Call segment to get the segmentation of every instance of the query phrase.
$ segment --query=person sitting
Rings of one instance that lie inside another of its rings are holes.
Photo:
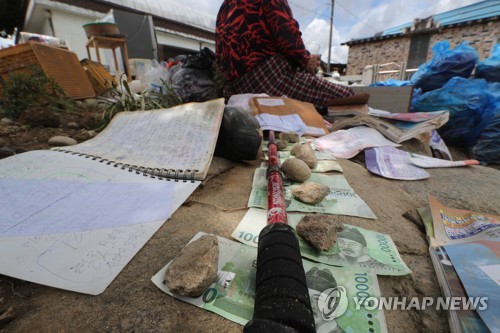
[[[313,104],[320,113],[324,114],[329,101],[352,96],[354,92],[349,87],[332,83],[317,77],[315,74],[320,62],[318,56],[309,54],[304,45],[298,23],[294,18],[287,0],[224,0],[219,10],[216,21],[216,66],[223,75],[225,79],[223,94],[227,101],[231,95],[247,93],[265,93],[271,96],[282,96]]]

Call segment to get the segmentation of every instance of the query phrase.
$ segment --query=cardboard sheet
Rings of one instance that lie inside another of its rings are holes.
[[[329,132],[321,115],[317,111],[313,104],[283,97],[253,97],[250,102],[253,115],[265,113],[274,115],[283,116],[294,114],[298,114],[306,125],[306,126],[321,129],[325,132],[321,134],[317,131],[306,132],[305,135],[316,136],[327,135]]]

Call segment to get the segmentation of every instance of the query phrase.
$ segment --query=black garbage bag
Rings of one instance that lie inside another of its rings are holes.
[[[216,55],[208,48],[203,48],[199,53],[190,55],[179,55],[174,60],[178,63],[169,68],[169,78],[167,83],[175,94],[181,98],[183,102],[202,102],[217,98],[219,94],[215,84],[213,63]]]
[[[235,108],[225,107],[224,113],[214,155],[232,160],[256,160],[260,155],[262,143],[262,137],[258,121],[250,114]]]

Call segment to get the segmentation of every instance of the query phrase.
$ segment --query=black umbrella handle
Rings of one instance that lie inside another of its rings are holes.
[[[315,333],[315,325],[303,266],[298,241],[291,225],[280,223],[266,225],[259,235],[259,240],[257,260],[256,289],[253,319],[244,327],[244,333],[285,332]]]

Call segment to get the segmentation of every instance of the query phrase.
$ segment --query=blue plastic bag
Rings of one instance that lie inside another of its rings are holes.
[[[496,44],[493,49],[492,55],[491,57],[479,62],[476,67],[475,74],[475,78],[482,78],[490,82],[500,82],[500,44]]]
[[[399,87],[411,85],[413,84],[409,81],[404,81],[393,79],[389,79],[385,81],[376,82],[369,85],[372,86],[388,86]]]
[[[474,158],[478,160],[482,164],[500,164],[500,111],[490,122],[483,132],[477,143],[473,148],[472,151]]]
[[[411,81],[416,88],[421,88],[423,92],[431,91],[440,88],[453,77],[460,76],[458,77],[468,78],[474,69],[478,60],[477,50],[468,45],[467,41],[461,43],[456,48],[452,50],[448,41],[443,41],[435,44],[432,49],[434,54],[430,61],[419,66],[418,71],[412,76]]]
[[[477,144],[473,147],[472,151],[474,158],[478,160],[483,164],[500,164],[500,83],[490,83],[488,86],[488,90],[493,97],[494,117],[493,119],[489,121],[486,127],[482,132]]]
[[[424,112],[444,110],[449,110],[450,114],[450,118],[448,122],[437,131],[448,145],[460,145],[464,144],[468,147],[473,147],[477,142],[481,134],[493,117],[496,109],[495,98],[493,94],[489,89],[488,83],[483,79],[465,79],[461,77],[455,77],[450,80],[440,89],[428,92],[423,94],[414,100],[412,104],[414,112]]]

